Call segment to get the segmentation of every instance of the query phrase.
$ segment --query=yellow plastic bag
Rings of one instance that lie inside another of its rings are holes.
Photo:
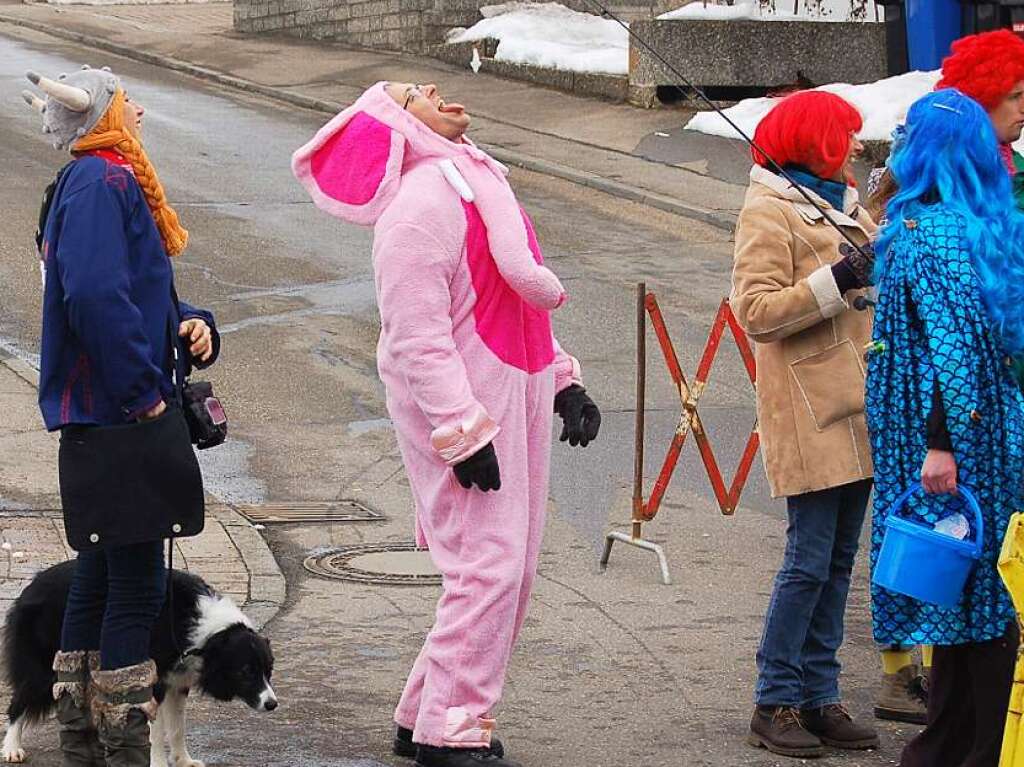
[[[998,564],[998,570],[1012,598],[1019,619],[1024,613],[1024,515],[1016,513],[1011,517],[1003,544]],[[1000,762],[1000,767],[1024,767],[1024,732],[1022,732],[1022,714],[1024,714],[1024,654],[1019,652],[1008,711]]]

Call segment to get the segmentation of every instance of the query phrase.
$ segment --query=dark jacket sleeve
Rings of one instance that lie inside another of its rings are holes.
[[[62,203],[63,213],[58,245],[54,256],[63,288],[66,316],[70,328],[83,344],[104,388],[118,404],[126,420],[132,420],[162,401],[160,386],[164,374],[152,361],[152,350],[144,328],[142,312],[131,299],[130,258],[125,231],[131,205],[124,191],[98,180],[75,191]]]
[[[927,447],[931,449],[952,452],[952,443],[946,421],[946,412],[937,380],[933,386],[932,402],[927,421]]]
[[[209,359],[203,362],[196,358],[190,358],[190,366],[196,369],[203,370],[213,365],[218,359],[221,346],[221,340],[216,325],[214,316],[210,311],[194,307],[179,299],[179,315],[182,321],[190,319],[202,319],[209,327],[211,331],[212,347],[212,353]]]

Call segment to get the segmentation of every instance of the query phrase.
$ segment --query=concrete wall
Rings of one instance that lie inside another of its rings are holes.
[[[341,0],[234,0],[234,26],[236,30],[249,33],[283,33],[306,38],[339,40],[357,45],[394,50],[418,51],[422,48],[424,39],[424,14],[438,3],[457,2],[461,0],[364,0],[360,2],[345,2]]]
[[[658,21],[651,18],[680,0],[616,0],[607,6],[632,22],[632,28],[696,85],[721,91],[714,100],[727,102],[751,93],[730,93],[728,89],[766,89],[798,83],[869,82],[886,76],[885,24],[870,23]],[[479,8],[497,0],[234,0],[234,27],[241,32],[286,34],[307,38],[333,40],[359,46],[427,54],[462,66],[468,63],[472,45],[443,45],[446,32],[455,27],[469,27],[480,19]],[[657,60],[631,42],[629,77],[576,74],[550,69],[509,64],[493,60],[494,41],[482,41],[483,71],[587,95],[650,107],[658,103],[658,86],[682,85]],[[560,0],[566,5],[580,11],[592,10],[585,0]]]
[[[481,19],[479,7],[496,4],[497,0],[234,0],[234,26],[237,31],[249,33],[281,33],[305,38],[334,40],[361,46],[418,53],[442,42],[449,29],[456,27],[469,27]],[[628,20],[650,18],[663,11],[667,0],[618,0],[608,3],[608,7]],[[562,0],[563,4],[582,12],[594,9],[583,0]]]
[[[847,22],[828,23],[812,22],[708,21],[677,20],[670,21],[637,21],[632,29],[693,83],[706,88],[770,88],[798,83],[818,85],[835,82],[860,83],[871,82],[888,76],[884,24]],[[631,41],[630,58],[630,83],[636,87],[683,85],[671,72],[645,50]]]

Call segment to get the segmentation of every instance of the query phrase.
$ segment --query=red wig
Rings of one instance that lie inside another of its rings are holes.
[[[762,167],[773,168],[769,158],[782,166],[789,164],[801,165],[822,178],[833,178],[844,165],[850,148],[851,136],[861,130],[863,122],[861,115],[853,105],[833,93],[817,90],[807,90],[790,95],[777,104],[761,121],[755,132],[754,141],[768,156],[755,149],[751,151],[754,162]]]
[[[1005,29],[968,36],[955,41],[952,46],[952,53],[942,61],[942,78],[935,89],[955,88],[981,104],[988,111],[994,109],[1013,89],[1015,85],[1024,79],[1024,41],[1011,31]]]

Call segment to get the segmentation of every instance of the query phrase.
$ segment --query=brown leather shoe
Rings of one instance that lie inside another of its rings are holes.
[[[841,704],[832,704],[816,709],[808,709],[801,711],[802,720],[808,731],[819,737],[824,744],[840,749],[859,750],[873,749],[879,746],[878,734],[873,728],[857,724]]]
[[[884,674],[874,709],[874,716],[879,719],[923,725],[927,723],[927,685],[926,678],[916,665],[908,665],[895,674]]]
[[[752,719],[747,742],[753,746],[766,749],[775,754],[798,758],[816,758],[824,755],[822,740],[807,730],[802,721],[800,711],[794,707],[756,706]]]

